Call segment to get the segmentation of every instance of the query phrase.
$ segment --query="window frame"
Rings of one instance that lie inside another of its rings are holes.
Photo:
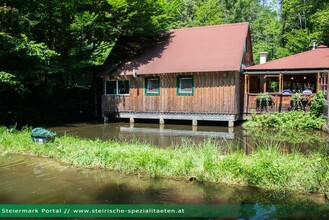
[[[105,80],[104,91],[104,95],[109,96],[130,96],[130,80]],[[128,81],[128,87],[129,85],[128,93],[122,94],[119,93],[120,89],[119,91],[119,82],[123,82],[121,81]],[[116,84],[116,94],[107,94],[107,82],[115,82]]]
[[[144,91],[146,96],[159,96],[160,94],[160,88],[161,86],[160,81],[160,77],[147,77],[145,78],[145,82]],[[155,78],[158,82],[158,87],[156,92],[148,91],[149,80],[155,80]]]
[[[194,79],[193,75],[188,75],[186,76],[177,76],[176,90],[176,94],[179,96],[193,96],[194,94]],[[183,78],[188,78],[192,80],[191,91],[188,92],[180,91],[181,87],[180,88],[181,84],[181,79],[185,79]]]

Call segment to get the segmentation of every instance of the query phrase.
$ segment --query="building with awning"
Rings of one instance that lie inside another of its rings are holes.
[[[322,91],[328,92],[329,68],[329,47],[322,45],[318,47],[315,47],[311,50],[286,57],[268,62],[266,62],[266,53],[260,53],[261,64],[248,67],[244,73],[245,79],[245,105],[244,112],[247,114],[254,109],[259,112],[261,111],[276,112],[288,111],[292,109],[292,96],[299,94],[305,99],[310,100],[310,95]],[[258,108],[256,98],[260,96],[260,94],[265,94],[271,97],[271,105],[264,108]],[[309,105],[305,102],[304,110],[309,110]]]

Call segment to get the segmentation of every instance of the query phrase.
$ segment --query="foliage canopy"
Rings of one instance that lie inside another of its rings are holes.
[[[282,0],[278,2],[273,0],[137,0],[68,0],[64,2],[59,0],[47,0],[43,1],[31,0],[18,0],[12,1],[0,0],[0,86],[0,106],[0,123],[12,123],[26,119],[26,115],[38,117],[44,112],[60,113],[60,118],[70,118],[77,116],[82,112],[87,115],[92,115],[93,107],[96,103],[94,96],[102,92],[95,77],[98,68],[105,60],[110,52],[113,58],[112,63],[116,64],[142,52],[156,40],[163,31],[173,28],[189,27],[239,22],[250,22],[254,59],[258,63],[258,51],[268,51],[270,60],[282,57],[310,49],[313,39],[319,44],[329,45],[329,4],[327,0]],[[36,107],[36,99],[49,109]],[[39,120],[43,121],[47,118],[57,122],[57,117],[52,118],[48,116]],[[80,97],[79,101],[72,97]],[[24,103],[23,107],[17,104]]]

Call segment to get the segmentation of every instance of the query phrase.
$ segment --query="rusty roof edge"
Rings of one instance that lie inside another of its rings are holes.
[[[200,70],[192,71],[168,72],[156,72],[148,73],[138,72],[137,75],[140,76],[154,75],[169,74],[186,74],[191,73],[189,74],[202,73],[212,73],[216,72],[217,73],[234,72],[239,72],[240,70],[239,68],[235,69],[231,68],[233,69],[217,70]],[[133,75],[132,72],[129,71],[129,72],[125,74],[121,74],[117,76],[122,76],[126,75],[127,76],[131,76]]]
[[[294,54],[284,57],[273,60],[267,62],[262,64],[258,64],[253,66],[248,67],[247,69],[254,70],[263,70],[261,69],[257,69],[257,68],[265,66],[268,66],[268,64],[275,64],[284,61],[288,59],[290,59],[301,56],[307,54],[317,52],[322,49],[328,49],[328,47],[317,47],[316,49],[312,49],[295,54]]]
[[[283,73],[290,74],[294,74],[309,73],[307,74],[316,73],[329,73],[329,69],[318,69],[308,70],[303,69],[299,70],[277,70],[259,71],[246,71],[242,74],[260,75],[275,74],[285,74]]]

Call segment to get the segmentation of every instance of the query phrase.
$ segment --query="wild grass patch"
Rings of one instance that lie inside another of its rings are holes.
[[[69,136],[57,137],[53,143],[41,144],[32,142],[30,137],[31,129],[26,129],[16,133],[11,133],[6,129],[0,127],[0,155],[14,154],[24,154],[50,157],[70,165],[84,167],[99,167],[119,171],[123,173],[135,173],[139,175],[147,175],[151,177],[163,177],[187,179],[192,176],[201,181],[220,182],[246,185],[270,189],[310,192],[329,192],[329,158],[325,150],[313,151],[306,155],[296,151],[288,154],[280,151],[280,146],[273,142],[267,142],[259,146],[248,154],[242,150],[233,150],[224,155],[221,147],[214,141],[208,140],[201,144],[192,146],[188,144],[166,148],[158,148],[145,143],[131,142],[91,140],[77,138]]]

